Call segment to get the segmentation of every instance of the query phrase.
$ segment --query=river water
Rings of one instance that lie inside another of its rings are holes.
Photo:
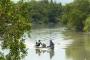
[[[26,57],[25,56],[24,60],[90,60],[90,35],[89,33],[75,32],[69,30],[65,30],[67,29],[63,27],[61,28],[49,28],[51,29],[47,28],[37,29],[32,29],[31,32],[27,34],[27,33],[24,34],[24,38],[26,39],[25,43],[28,49],[27,51],[28,53]],[[41,42],[46,44],[49,45],[49,40],[52,40],[53,41],[55,45],[55,49],[54,50],[44,49],[35,49],[35,48],[34,46],[36,41],[39,41],[37,40],[41,40]],[[30,37],[29,35],[30,33]]]

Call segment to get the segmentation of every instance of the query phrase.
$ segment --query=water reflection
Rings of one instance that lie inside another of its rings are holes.
[[[37,53],[39,57],[40,56],[42,55],[40,54],[49,53],[50,57],[50,59],[52,59],[54,55],[54,49],[43,50],[41,49],[35,49],[36,51],[36,55]]]
[[[69,39],[73,39],[74,40],[73,43],[66,49],[66,55],[67,55],[67,58],[70,58],[71,60],[90,60],[90,34],[82,33],[82,32],[74,32],[73,33],[69,31],[69,32],[67,32],[65,35],[67,36],[68,35]],[[68,34],[69,33],[69,34]]]
[[[40,57],[41,53],[40,49],[36,49],[36,55],[37,53]]]
[[[31,35],[32,33],[32,39],[31,37],[32,40],[29,39],[27,42],[30,41],[28,42],[32,42],[31,46],[33,44],[33,41],[34,43],[36,39],[37,40],[41,39],[42,41],[43,42],[48,43],[49,38],[47,39],[43,39],[44,36],[44,38],[50,36],[53,40],[55,44],[55,49],[53,50],[48,50],[34,49],[33,47],[29,46],[30,50],[28,50],[28,53],[31,53],[26,56],[28,57],[24,59],[27,60],[31,60],[29,59],[36,60],[61,60],[59,59],[64,60],[90,60],[90,34],[88,34],[81,32],[66,31],[63,31],[62,33],[61,29],[57,28],[59,29],[51,29],[52,31],[51,37],[47,31],[49,30],[45,29],[38,30],[34,31],[36,30],[32,31]],[[29,45],[30,45],[30,43],[26,43]]]
[[[54,49],[50,49],[49,53],[50,55],[50,59],[52,59],[54,55]]]

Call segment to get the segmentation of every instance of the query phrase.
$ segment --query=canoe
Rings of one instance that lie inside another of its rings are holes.
[[[50,50],[55,48],[47,47],[39,47],[35,46],[35,49],[44,50]]]

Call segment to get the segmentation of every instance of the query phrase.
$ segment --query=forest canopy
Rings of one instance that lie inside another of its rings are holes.
[[[86,22],[88,18],[90,15],[90,1],[88,0],[73,0],[73,2],[63,5],[61,4],[63,3],[59,3],[52,1],[54,0],[42,0],[38,1],[32,0],[30,1],[28,0],[28,2],[23,2],[24,7],[23,7],[21,11],[23,11],[23,16],[26,16],[27,19],[31,21],[32,25],[31,23],[32,27],[33,25],[37,26],[35,25],[41,25],[39,26],[43,25],[47,25],[47,27],[49,23],[49,25],[51,24],[55,25],[60,24],[62,24],[66,26],[70,29],[77,31],[90,31],[89,28],[89,24],[86,24]],[[17,5],[21,4],[20,3],[20,1],[15,4]]]

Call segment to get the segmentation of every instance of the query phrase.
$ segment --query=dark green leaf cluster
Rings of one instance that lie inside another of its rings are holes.
[[[36,1],[31,1],[27,3],[28,7],[27,9],[28,11],[28,17],[31,17],[32,23],[33,24],[43,24],[48,25],[46,24],[52,23],[57,24],[58,23],[60,19],[59,18],[62,14],[62,6],[61,4],[62,3],[58,4],[54,2],[50,2],[47,0],[42,0],[38,2]]]

